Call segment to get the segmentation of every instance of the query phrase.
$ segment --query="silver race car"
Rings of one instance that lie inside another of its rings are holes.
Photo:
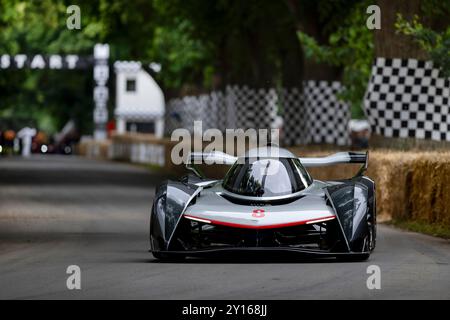
[[[152,255],[159,259],[177,259],[189,256],[224,256],[230,254],[243,254],[247,257],[251,254],[291,254],[312,255],[318,257],[334,257],[345,260],[366,260],[374,248],[376,239],[376,203],[374,182],[363,174],[367,167],[368,153],[343,152],[320,158],[299,158],[287,150],[276,147],[266,147],[249,150],[244,157],[234,157],[221,152],[193,153],[188,157],[187,168],[194,172],[177,181],[167,181],[157,189],[150,220],[150,243]],[[333,181],[320,181],[312,178],[306,168],[340,163],[361,163],[362,167],[353,178]],[[232,165],[223,180],[211,180],[202,176],[195,164],[203,161]]]

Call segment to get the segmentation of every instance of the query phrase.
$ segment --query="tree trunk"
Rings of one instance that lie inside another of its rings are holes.
[[[407,20],[412,20],[415,14],[421,16],[421,0],[378,0],[377,3],[381,10],[381,30],[375,30],[375,52],[377,57],[394,58],[413,58],[423,60],[429,59],[426,53],[414,40],[413,37],[396,33],[395,23],[397,19],[397,15],[400,14]]]
[[[286,0],[286,3],[291,13],[295,18],[297,22],[297,30],[304,32],[315,39],[320,44],[328,44],[328,35],[324,35],[322,31],[322,26],[319,20],[319,10],[318,5],[308,7],[307,12],[301,12],[298,0]],[[311,59],[303,58],[302,78],[305,80],[325,80],[332,81],[341,79],[342,72],[342,68],[331,66],[325,63],[318,63]]]

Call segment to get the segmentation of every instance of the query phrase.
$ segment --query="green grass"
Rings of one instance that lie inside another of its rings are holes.
[[[441,224],[430,224],[430,223],[414,221],[397,220],[389,223],[395,226],[400,228],[412,231],[426,234],[447,239],[450,239],[450,226]]]

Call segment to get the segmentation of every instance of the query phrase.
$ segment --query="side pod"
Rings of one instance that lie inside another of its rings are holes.
[[[157,190],[150,220],[150,246],[152,251],[163,251],[168,249],[170,241],[182,214],[189,203],[195,196],[201,188],[191,184],[186,184],[181,182],[169,181],[160,186]]]
[[[372,185],[368,184],[365,177],[344,181],[343,183],[327,187],[328,194],[338,217],[350,251],[355,252],[364,252],[366,247],[365,242],[369,233],[369,222],[374,216],[372,205],[373,201],[369,196],[369,189]]]

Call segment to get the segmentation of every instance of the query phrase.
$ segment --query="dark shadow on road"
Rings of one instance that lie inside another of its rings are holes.
[[[253,258],[242,259],[242,258],[231,257],[229,258],[189,258],[182,260],[166,261],[155,259],[150,258],[149,263],[164,264],[313,264],[311,263],[318,264],[342,262],[334,258],[325,258],[317,259],[297,257],[297,258],[292,257],[290,258],[286,257],[282,258],[277,257]]]
[[[53,186],[57,185],[62,186],[82,186],[87,185],[91,186],[106,185],[126,186],[135,187],[149,187],[158,185],[168,178],[166,175],[154,173],[136,172],[122,172],[118,171],[108,174],[88,171],[81,169],[62,169],[61,171],[49,170],[32,171],[14,170],[9,169],[0,171],[0,185],[8,185],[12,186],[27,185]]]
[[[169,178],[169,175],[161,170],[153,170],[140,166],[121,163],[117,162],[99,161],[77,157],[63,156],[34,156],[28,159],[24,159],[19,157],[0,158],[0,185],[6,185],[15,186],[28,185],[33,186],[37,185],[44,186],[87,186],[106,185],[144,187],[156,186],[165,180]]]

